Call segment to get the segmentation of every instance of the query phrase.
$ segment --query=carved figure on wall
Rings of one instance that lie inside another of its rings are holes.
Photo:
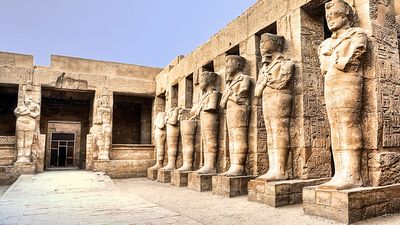
[[[162,112],[158,113],[154,122],[155,143],[156,147],[156,164],[152,167],[149,169],[157,170],[161,168],[163,164],[165,150],[166,132],[166,128],[167,116],[165,112]]]
[[[109,101],[110,95],[103,94],[97,99],[96,108],[97,110],[94,125],[90,130],[90,134],[93,136],[92,141],[93,150],[94,158],[97,158],[101,160],[110,160],[111,140],[112,136],[111,115],[111,107]]]
[[[199,81],[200,88],[202,91],[202,95],[198,102],[192,107],[191,111],[192,119],[200,118],[201,127],[201,137],[203,146],[204,156],[204,163],[202,167],[195,172],[202,174],[208,174],[216,172],[217,155],[218,147],[218,104],[220,96],[220,92],[216,88],[218,81],[219,75],[213,72],[206,71],[200,74]]]
[[[38,103],[33,102],[32,98],[25,93],[24,94],[24,99],[18,106],[15,110],[14,113],[17,118],[16,123],[16,134],[17,156],[17,163],[27,163],[31,162],[32,158],[32,145],[34,141],[38,139],[37,134],[36,127],[37,119],[40,114],[40,107]]]
[[[161,169],[166,170],[172,170],[176,168],[176,162],[178,149],[179,137],[180,132],[179,131],[179,113],[181,109],[180,107],[176,107],[169,109],[167,112],[167,136],[168,158],[168,162],[166,166]]]
[[[262,66],[259,72],[259,75],[255,90],[255,97],[258,98],[262,97],[262,103],[264,119],[267,135],[267,146],[269,161],[269,169],[267,173],[259,177],[268,181],[284,180],[288,178],[285,173],[287,166],[290,143],[290,135],[289,131],[290,125],[290,118],[292,103],[292,92],[289,84],[294,72],[294,63],[284,58],[282,54],[284,43],[284,39],[282,36],[266,33],[261,36],[260,47],[262,58]]]
[[[332,37],[326,40],[320,45],[319,54],[322,72],[325,77],[324,92],[328,117],[330,123],[333,155],[335,167],[335,173],[331,181],[321,185],[320,188],[344,189],[348,189],[362,186],[361,168],[361,154],[363,146],[363,141],[360,118],[360,114],[362,103],[363,79],[363,56],[366,51],[368,39],[365,31],[361,28],[357,27],[353,27],[355,22],[355,13],[351,6],[342,0],[334,0],[325,4],[326,12],[326,17],[329,29],[333,32]]]
[[[57,88],[78,89],[87,89],[88,87],[88,82],[85,80],[76,79],[69,77],[64,76],[67,74],[63,73],[57,78],[56,82],[53,82],[49,85],[54,86]]]
[[[251,83],[249,76],[243,73],[243,71],[246,61],[243,57],[234,55],[228,55],[226,58],[226,86],[222,96],[220,105],[224,110],[226,107],[226,115],[228,134],[231,165],[227,172],[220,174],[227,176],[236,176],[243,175],[245,162],[248,149],[248,140],[249,108],[250,99],[249,96],[249,91]]]

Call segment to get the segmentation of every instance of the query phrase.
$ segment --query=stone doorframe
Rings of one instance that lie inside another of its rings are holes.
[[[48,121],[47,138],[46,143],[45,164],[45,168],[50,168],[51,150],[51,145],[52,133],[74,133],[75,135],[74,156],[73,163],[73,167],[79,167],[80,163],[80,159],[81,139],[81,122],[73,121]]]

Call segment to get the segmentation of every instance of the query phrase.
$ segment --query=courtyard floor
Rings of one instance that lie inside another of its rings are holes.
[[[114,224],[261,224],[276,225],[289,224],[310,225],[339,224],[332,221],[313,216],[304,215],[301,205],[284,207],[277,209],[260,204],[247,201],[246,196],[229,199],[213,195],[209,192],[200,193],[184,188],[175,187],[169,184],[164,184],[148,180],[144,178],[113,180],[103,174],[83,171],[54,171],[33,175],[23,175],[1,196],[2,191],[9,187],[0,187],[0,224]],[[400,214],[372,219],[357,223],[370,225],[377,224],[384,225],[393,224],[400,225]]]

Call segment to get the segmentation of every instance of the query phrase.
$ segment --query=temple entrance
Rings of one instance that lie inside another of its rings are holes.
[[[86,137],[89,132],[92,116],[92,109],[94,96],[94,92],[84,91],[61,90],[42,88],[41,120],[40,125],[41,133],[46,135],[45,164],[45,169],[54,168],[75,168],[84,169],[86,158]]]
[[[81,126],[81,122],[63,121],[50,121],[48,124],[48,129],[47,136],[49,137],[48,144],[46,150],[46,165],[48,168],[59,167],[73,167],[78,168],[80,163],[80,154]]]

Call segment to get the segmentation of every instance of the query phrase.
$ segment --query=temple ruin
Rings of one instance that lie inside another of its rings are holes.
[[[0,52],[0,183],[12,183],[21,174],[40,173],[51,169],[70,168],[104,172],[113,178],[147,177],[152,180],[229,197],[248,194],[248,200],[275,207],[293,204],[303,204],[304,212],[347,223],[351,223],[385,214],[400,212],[400,84],[397,79],[400,75],[400,3],[396,0],[258,0],[254,5],[199,47],[186,56],[178,56],[164,68],[158,68],[53,55],[49,67],[33,65],[33,56]]]

